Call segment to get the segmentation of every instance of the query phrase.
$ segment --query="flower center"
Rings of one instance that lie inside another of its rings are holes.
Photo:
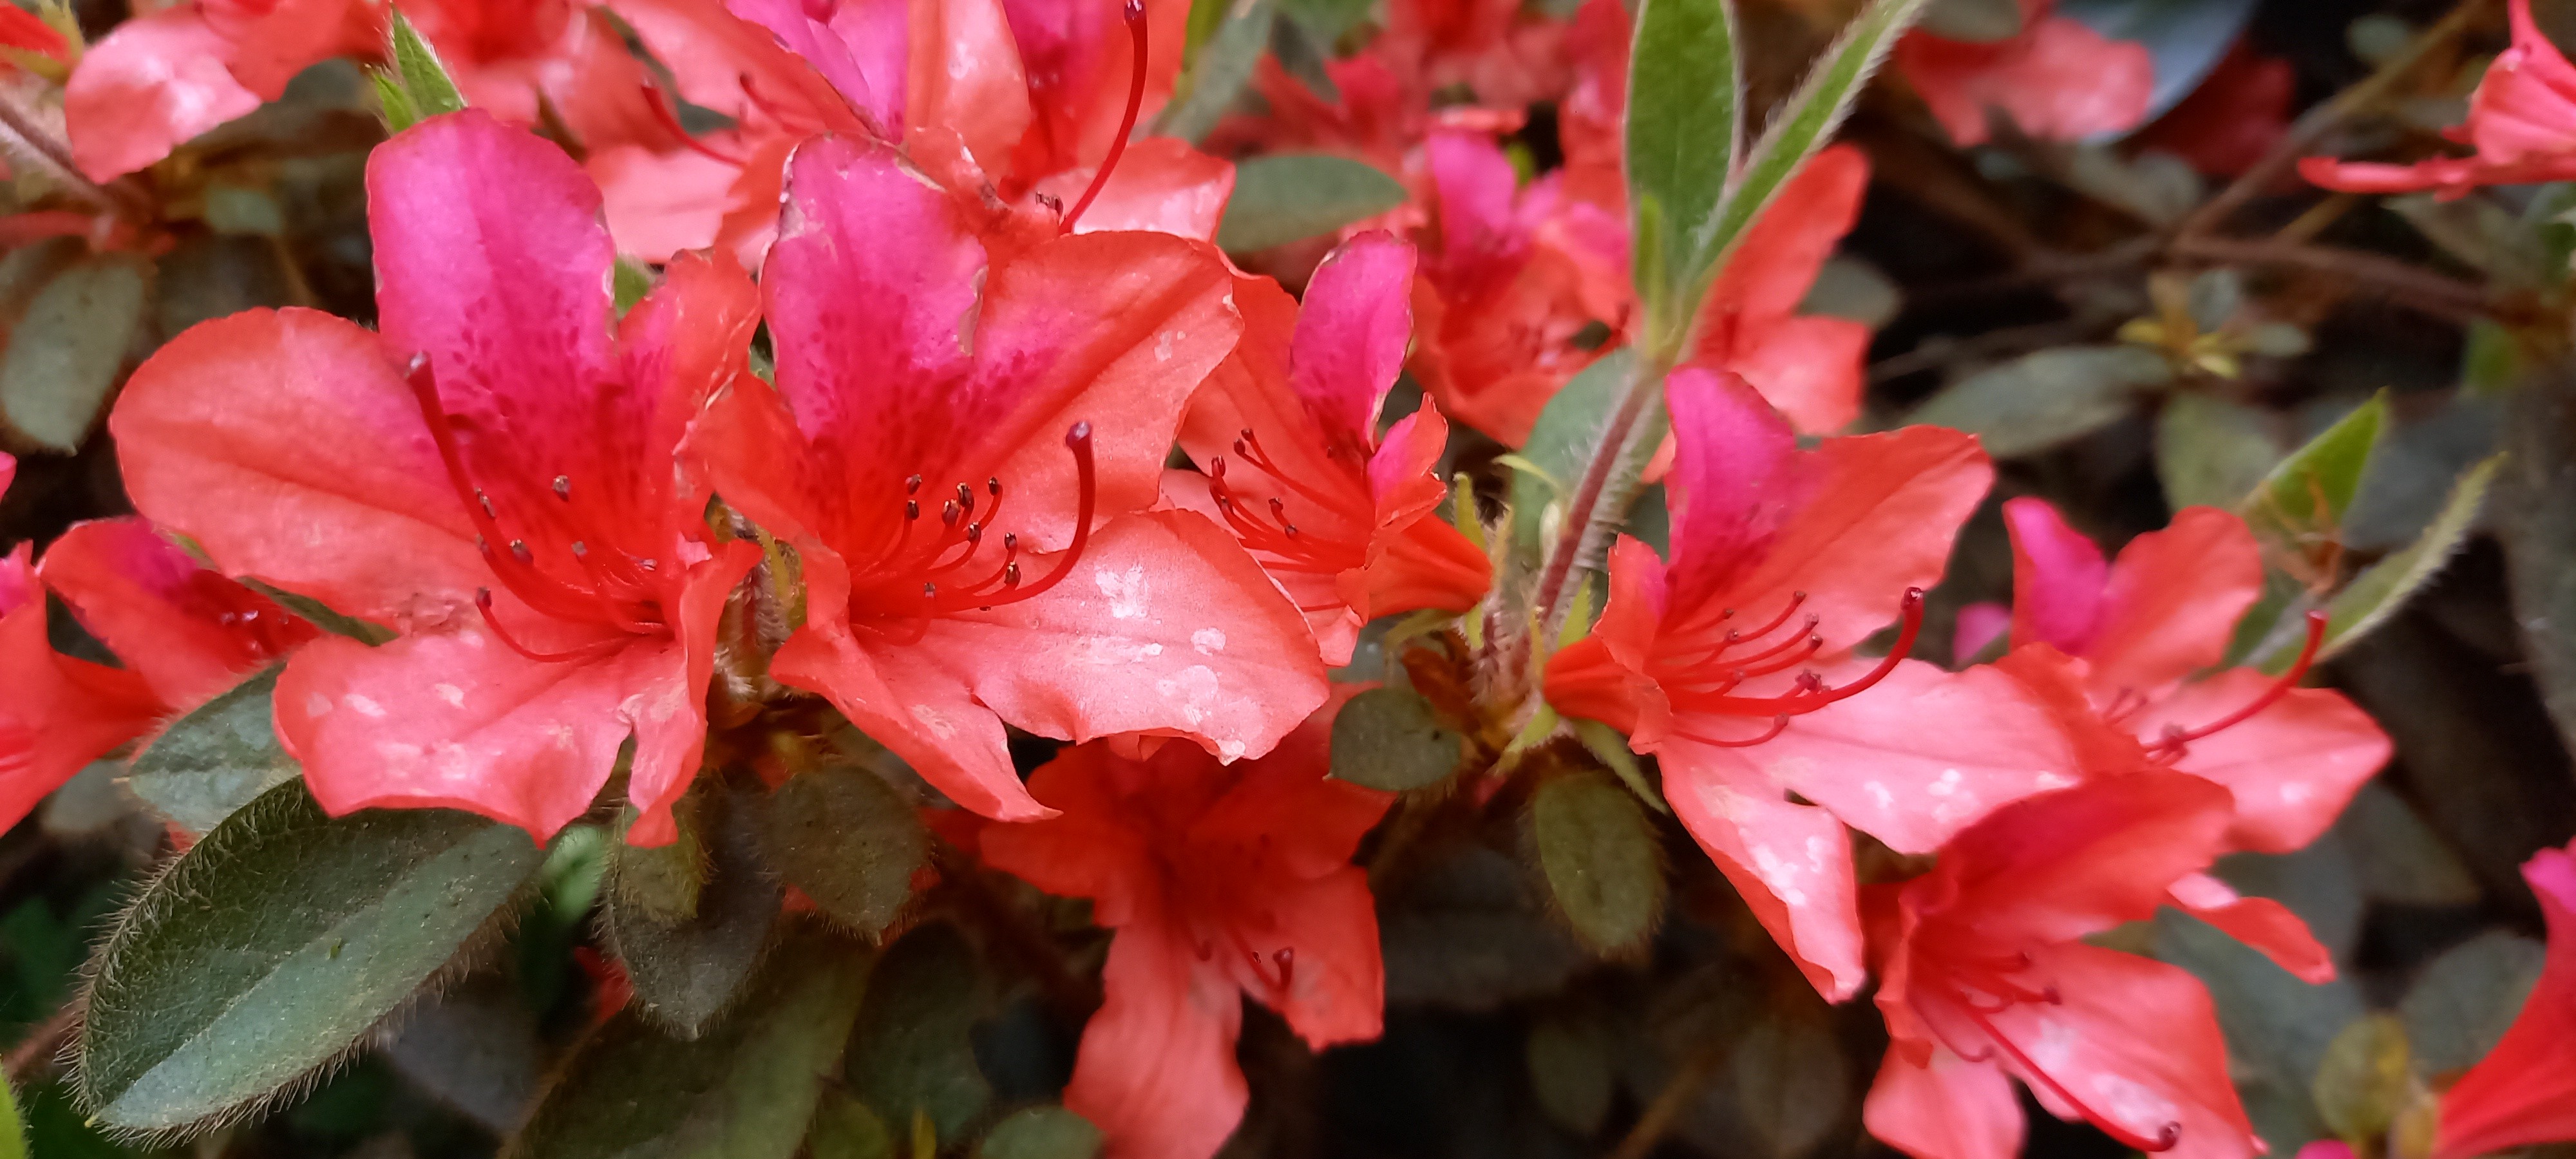
[[[1214,456],[1208,466],[1212,498],[1241,544],[1258,555],[1267,571],[1332,575],[1366,564],[1366,547],[1294,522],[1287,500],[1276,495],[1256,505],[1233,489],[1228,457]],[[1334,516],[1329,526],[1337,528],[1356,522],[1364,527],[1366,519],[1354,520],[1344,501],[1282,469],[1262,448],[1253,429],[1246,426],[1233,443],[1234,459],[1296,496]]]
[[[1121,14],[1130,34],[1132,63],[1130,88],[1120,125],[1097,172],[1074,206],[1061,220],[1060,234],[1071,234],[1080,218],[1101,192],[1120,158],[1139,117],[1148,70],[1148,37],[1143,0],[1125,0]]]
[[[1049,573],[1024,584],[1018,533],[988,533],[1004,507],[1005,488],[998,476],[986,479],[979,502],[977,488],[961,482],[940,501],[937,531],[923,529],[923,476],[916,474],[905,479],[901,516],[880,533],[880,544],[860,554],[868,561],[851,576],[853,620],[880,619],[919,620],[1017,603],[1044,594],[1068,575],[1087,546],[1097,493],[1090,424],[1075,422],[1064,439],[1077,467],[1078,498],[1073,537]],[[998,540],[998,552],[983,550]]]
[[[1730,626],[1712,642],[1655,660],[1657,675],[1678,709],[1731,716],[1772,717],[1768,730],[1747,738],[1717,738],[1690,732],[1675,732],[1684,739],[1718,747],[1749,747],[1771,740],[1785,731],[1792,717],[1811,713],[1869,689],[1892,673],[1910,651],[1918,635],[1924,613],[1922,589],[1908,587],[1901,601],[1901,629],[1895,644],[1873,669],[1843,686],[1830,686],[1813,670],[1799,673],[1790,692],[1761,697],[1733,695],[1745,681],[1786,671],[1806,663],[1821,651],[1825,639],[1815,632],[1820,617],[1807,614],[1793,633],[1781,634],[1808,597],[1800,591],[1768,623],[1750,631]],[[1736,609],[1722,610],[1717,622],[1733,621]]]
[[[628,634],[649,635],[668,632],[661,610],[663,581],[658,560],[628,553],[606,532],[620,523],[604,498],[576,488],[570,476],[558,473],[542,491],[525,486],[527,480],[491,480],[490,490],[470,474],[463,455],[463,439],[477,433],[470,422],[450,416],[442,406],[428,355],[415,356],[406,376],[448,475],[477,532],[476,546],[499,582],[531,609],[555,619],[618,629]],[[521,643],[496,617],[490,588],[478,590],[477,607],[493,634],[514,651],[540,662],[582,659],[614,650],[621,643],[612,637],[565,653],[540,652]],[[492,499],[494,488],[513,501],[506,508]]]

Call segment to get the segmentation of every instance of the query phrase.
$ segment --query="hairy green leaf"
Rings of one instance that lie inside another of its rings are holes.
[[[1512,531],[1517,551],[1534,561],[1543,548],[1543,530],[1546,508],[1564,498],[1559,489],[1574,486],[1592,456],[1602,452],[1604,429],[1635,367],[1636,354],[1624,347],[1601,357],[1574,377],[1551,398],[1535,423],[1517,458],[1511,486]]]
[[[2006,40],[2020,33],[2024,25],[2019,0],[1932,0],[1921,19],[1921,30],[1930,35],[1963,42],[1984,43]]]
[[[951,926],[936,922],[910,931],[885,951],[858,1019],[856,1037],[866,1048],[851,1054],[846,1075],[853,1092],[899,1131],[924,1114],[940,1139],[955,1139],[992,1099],[992,1090],[977,1063],[970,1033],[989,1003],[988,985],[974,948]]]
[[[818,932],[802,930],[787,937],[760,970],[739,1008],[692,1040],[672,1039],[630,1010],[593,1033],[544,1097],[528,1125],[501,1152],[517,1159],[789,1159],[798,1154],[841,1056],[869,979],[866,949]]]
[[[1714,216],[1728,186],[1743,141],[1743,81],[1732,0],[1645,0],[1638,10],[1628,81],[1625,157],[1627,187],[1639,213],[1653,212],[1660,220],[1631,224],[1638,250],[1653,244],[1657,259],[1634,263],[1640,300],[1650,305],[1696,299],[1696,291],[1648,279],[1695,274],[1695,230]]]
[[[282,664],[261,671],[173,722],[135,759],[127,779],[130,789],[167,819],[192,833],[203,834],[258,796],[299,774],[301,766],[285,753],[274,732],[272,697]]]
[[[928,860],[929,838],[910,802],[875,773],[852,764],[829,764],[792,777],[765,800],[762,845],[767,860],[788,882],[802,890],[825,916],[870,939],[885,930],[911,898],[913,874]]]
[[[1428,701],[1408,689],[1378,688],[1359,693],[1343,705],[1333,721],[1331,749],[1332,777],[1377,789],[1402,792],[1427,787],[1450,776],[1463,758],[1462,736],[1442,723]]]
[[[1591,948],[1605,954],[1631,951],[1644,943],[1661,917],[1666,887],[1656,830],[1635,795],[1608,777],[1587,771],[1551,778],[1534,794],[1529,817],[1540,863],[1559,906],[1580,938]]]
[[[455,957],[536,872],[544,855],[523,831],[447,810],[371,810],[334,820],[295,782],[276,787],[223,821],[145,890],[116,926],[100,954],[78,1051],[78,1087],[82,1100],[103,1122],[125,1131],[171,1132],[201,1128],[276,1096],[341,1055]]]
[[[2490,930],[2445,952],[2424,967],[2399,1005],[2411,1044],[2427,1072],[2438,1073],[2463,1069],[2484,1058],[2518,1017],[2546,962],[2546,947],[2532,939],[2500,930]]]
[[[389,21],[390,54],[396,74],[418,117],[423,119],[461,110],[466,107],[465,99],[433,47],[397,8]]]
[[[1251,158],[1237,165],[1234,189],[1214,240],[1229,252],[1250,252],[1329,233],[1349,224],[1394,209],[1405,201],[1408,193],[1396,179],[1363,162],[1321,153],[1282,153]]]
[[[976,1159],[1090,1159],[1099,1153],[1103,1139],[1098,1129],[1086,1118],[1062,1107],[1053,1105],[1025,1108],[996,1123],[976,1148]]]
[[[2441,511],[2412,544],[2370,566],[2334,595],[2328,603],[2329,622],[2320,658],[2332,656],[2357,642],[2397,613],[2413,595],[2424,588],[2467,541],[2498,469],[2504,464],[2499,454],[2477,463],[2455,483]],[[2281,641],[2259,664],[2268,671],[2286,671],[2302,645],[2299,639]]]
[[[2245,500],[2241,509],[2253,531],[2286,546],[2300,544],[2314,537],[2333,535],[2340,528],[2385,425],[2387,405],[2384,391],[2335,422],[2277,465]]]
[[[635,863],[653,864],[668,853],[619,844],[610,874],[605,928],[634,988],[636,1004],[642,1014],[681,1038],[695,1037],[739,996],[750,976],[780,912],[783,891],[759,857],[759,801],[746,791],[721,790],[705,793],[696,820],[705,835],[708,852],[704,882],[686,915],[636,902],[634,891],[625,885]]]
[[[2166,401],[2158,417],[2155,440],[2157,474],[2169,505],[2176,509],[2192,506],[2234,507],[2255,488],[2282,457],[2284,450],[2267,430],[2264,412],[2197,392],[2177,391]]]

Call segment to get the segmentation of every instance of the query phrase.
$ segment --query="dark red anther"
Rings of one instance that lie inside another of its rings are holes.
[[[2169,1121],[2160,1127],[2154,1146],[2141,1149],[2152,1152],[2168,1151],[2179,1145],[2182,1133],[2182,1125],[2177,1121]]]
[[[1273,960],[1279,970],[1280,978],[1280,987],[1283,992],[1292,988],[1295,964],[1295,955],[1292,947],[1282,947],[1273,954]]]
[[[551,489],[558,499],[566,502],[570,501],[571,482],[568,476],[557,475],[551,485]]]
[[[1071,234],[1083,214],[1101,192],[1122,155],[1138,120],[1148,73],[1148,35],[1143,0],[1125,0],[1122,15],[1130,34],[1132,64],[1130,89],[1121,121],[1107,153],[1089,185],[1061,222],[1060,233]]]
[[[966,542],[972,545],[980,544],[983,526],[980,522],[970,522],[965,529]]]
[[[2244,722],[2276,703],[2304,677],[2321,649],[2329,622],[2328,612],[2313,610],[2307,613],[2305,642],[2293,665],[2282,676],[2251,702],[2217,721],[2189,730],[2170,728],[2149,747],[2159,759],[2170,760],[2180,756],[2190,742],[2202,739]]]
[[[512,558],[522,565],[533,565],[533,555],[524,540],[513,540],[508,544],[508,549]]]
[[[944,525],[952,528],[956,526],[963,511],[957,502],[951,500],[943,503],[941,518]]]
[[[917,521],[920,516],[920,508],[917,500],[908,499],[905,503],[905,517],[907,521]]]
[[[923,597],[926,599],[935,599],[937,595],[937,588],[935,582],[925,582],[923,585]]]
[[[917,494],[923,483],[923,476],[914,473],[905,480],[906,495]]]
[[[971,514],[974,509],[975,499],[972,491],[966,483],[960,483],[956,485],[957,503],[961,511]]]

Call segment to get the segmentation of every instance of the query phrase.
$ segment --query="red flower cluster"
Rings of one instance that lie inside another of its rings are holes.
[[[1351,860],[1391,797],[1327,778],[1335,686],[1366,622],[1412,611],[1472,613],[1498,596],[1486,548],[1439,513],[1452,419],[1517,445],[1558,386],[1626,336],[1635,317],[1619,147],[1630,30],[1615,0],[1559,24],[1489,1],[1399,0],[1370,51],[1332,65],[1338,104],[1267,71],[1268,114],[1228,124],[1221,141],[1336,149],[1404,173],[1415,203],[1348,231],[1295,296],[1210,245],[1233,168],[1177,140],[1129,137],[1174,88],[1188,5],[1067,0],[658,0],[412,6],[475,107],[400,133],[368,162],[379,327],[304,310],[250,311],[191,329],[135,372],[111,419],[138,519],[94,524],[0,565],[0,807],[12,819],[81,766],[281,657],[275,724],[325,808],[453,806],[549,836],[591,808],[622,762],[635,844],[666,843],[709,741],[709,696],[771,685],[821,698],[973,815],[973,853],[1049,892],[1089,898],[1116,938],[1067,1100],[1127,1156],[1205,1159],[1235,1126],[1247,1098],[1231,1049],[1249,996],[1318,1047],[1377,1035],[1385,989],[1367,877]],[[2224,852],[2301,847],[2389,755],[2379,730],[2339,695],[2219,662],[2263,575],[2254,539],[2234,515],[2195,508],[2110,560],[2040,502],[2011,502],[2016,595],[2005,658],[1956,673],[1909,656],[1955,537],[1994,479],[1972,437],[1928,426],[1854,436],[1868,329],[1799,306],[1859,206],[1870,168],[1848,145],[1825,150],[1758,220],[1708,296],[1686,364],[1670,373],[1672,548],[1618,540],[1599,622],[1545,663],[1542,697],[1563,715],[1608,723],[1656,758],[1679,819],[1822,994],[1847,1000],[1875,974],[1893,1043],[1866,1112],[1878,1136],[1924,1159],[2001,1159],[2023,1131],[2010,1080],[2135,1147],[2227,1159],[2256,1152],[2205,995],[2188,975],[2084,940],[2168,903],[2198,912],[2311,979],[2334,967],[2294,916],[2203,873]],[[127,172],[270,95],[313,59],[376,52],[387,11],[371,0],[197,0],[124,25],[73,74],[72,131],[92,175]],[[1981,140],[1990,106],[2042,137],[2129,127],[2145,110],[2146,56],[2027,2],[2024,33],[1998,45],[1909,40],[1896,61],[1957,140]],[[2546,1093],[2472,1074],[2444,1128],[2464,1149],[2537,1137],[2505,1120]],[[1558,102],[1566,166],[1524,183],[1499,138],[1535,99]],[[49,589],[126,667],[57,655],[44,630]],[[258,592],[283,591],[389,633],[381,645],[317,632]],[[619,250],[669,262],[658,288],[621,317],[609,290]],[[1934,865],[1912,880],[1861,883],[1852,832]],[[2565,61],[2528,44],[2480,90],[2483,111]],[[1023,784],[1005,746],[1009,728],[1072,743]],[[585,162],[525,129],[545,108],[584,143]],[[731,118],[703,137],[680,128],[674,96]],[[670,67],[671,93],[625,49],[618,22]],[[1409,366],[1426,397],[1390,422],[1388,396]],[[2543,858],[2534,884],[2567,893],[2567,863]],[[2534,1010],[2562,999],[2557,958]]]

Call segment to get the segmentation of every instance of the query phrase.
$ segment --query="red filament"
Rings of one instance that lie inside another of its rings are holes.
[[[2329,622],[2328,612],[2313,609],[2306,615],[2306,637],[2302,648],[2289,670],[2252,701],[2217,721],[2187,730],[2171,725],[2150,747],[2150,755],[2160,762],[2169,762],[2185,754],[2188,744],[2242,723],[2277,703],[2304,677],[2321,649]]]
[[[1259,554],[1267,571],[1332,575],[1366,564],[1366,548],[1296,523],[1286,498],[1274,495],[1255,507],[1234,489],[1228,471],[1237,461],[1276,482],[1285,492],[1330,514],[1334,529],[1354,523],[1367,524],[1365,515],[1355,516],[1340,499],[1296,477],[1267,454],[1252,428],[1243,428],[1233,445],[1234,457],[1214,456],[1208,463],[1211,497],[1231,530],[1246,548]]]
[[[1083,214],[1101,192],[1122,155],[1139,116],[1148,72],[1148,37],[1143,0],[1125,0],[1122,15],[1130,35],[1132,51],[1131,84],[1121,123],[1097,172],[1070,212],[1061,220],[1060,233],[1071,234]]]
[[[915,531],[922,518],[921,475],[906,478],[901,512],[851,576],[853,618],[930,618],[1018,603],[1045,593],[1068,576],[1087,545],[1096,505],[1097,487],[1090,424],[1077,421],[1064,440],[1076,462],[1078,499],[1072,539],[1048,574],[1023,583],[1020,536],[1015,532],[994,533],[992,529],[1009,495],[999,477],[986,478],[980,488],[960,481],[941,503],[937,528]],[[979,488],[989,504],[977,499]]]
[[[1692,711],[1747,717],[1771,717],[1771,727],[1752,738],[1724,739],[1686,732],[1676,734],[1695,742],[1721,747],[1748,747],[1773,739],[1785,730],[1791,717],[1808,714],[1870,689],[1895,671],[1917,640],[1924,613],[1922,589],[1909,587],[1901,601],[1901,630],[1893,646],[1872,670],[1847,684],[1829,687],[1815,671],[1801,672],[1788,693],[1764,697],[1736,696],[1731,693],[1747,679],[1784,672],[1807,662],[1822,650],[1825,639],[1814,631],[1820,621],[1813,614],[1804,617],[1795,635],[1766,643],[1766,639],[1788,624],[1807,598],[1805,592],[1794,593],[1787,607],[1759,629],[1748,633],[1731,628],[1714,644],[1657,664],[1669,673],[1662,682]],[[1756,649],[1707,675],[1702,671],[1727,659],[1729,652],[1748,647]],[[1720,613],[1720,622],[1733,618],[1733,608]]]

